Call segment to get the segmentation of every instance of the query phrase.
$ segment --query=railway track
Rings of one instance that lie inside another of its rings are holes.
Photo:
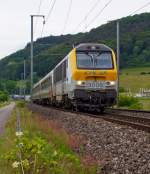
[[[131,110],[123,109],[107,109],[105,113],[105,116],[103,116],[103,120],[104,119],[108,121],[115,122],[120,124],[124,124],[135,128],[140,130],[144,130],[145,131],[150,132],[150,112],[148,111]]]
[[[119,124],[126,125],[130,126],[134,128],[148,132],[150,132],[150,111],[144,111],[121,109],[115,109],[107,108],[105,113],[103,114],[94,113],[80,112],[73,111],[67,110],[61,108],[49,107],[42,106],[42,108],[44,114],[44,108],[46,108],[46,110],[45,114],[48,113],[48,110],[52,109],[64,112],[66,112],[78,115],[83,115],[95,118],[100,118],[105,120],[111,122]],[[37,106],[37,109],[39,109],[39,106],[35,105],[33,106]]]

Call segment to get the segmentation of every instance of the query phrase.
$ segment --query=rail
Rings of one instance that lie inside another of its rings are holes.
[[[130,126],[134,128],[148,132],[150,132],[150,117],[139,116],[139,112],[134,112],[134,110],[126,110],[124,111],[128,111],[130,114],[129,115],[123,114],[123,110],[120,111],[122,111],[121,115],[119,111],[121,110],[115,109],[115,113],[113,113],[114,109],[107,109],[105,113],[103,114],[94,113],[80,112],[73,111],[67,110],[61,108],[49,107],[41,106],[33,104],[30,107],[31,111],[33,106],[37,108],[35,109],[34,110],[35,112],[40,111],[38,110],[42,109],[42,113],[48,116],[50,115],[51,111],[51,109],[57,110],[59,111],[66,112],[78,115],[82,115],[95,118],[100,118],[105,120],[111,122],[119,124],[126,125]],[[137,113],[138,116],[134,115],[134,117],[131,113],[132,112]],[[150,112],[145,111],[142,113],[149,114],[150,114]],[[141,111],[140,112],[141,114]]]

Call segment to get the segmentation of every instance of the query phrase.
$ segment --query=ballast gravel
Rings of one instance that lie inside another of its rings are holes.
[[[84,147],[84,151],[88,154],[93,156],[96,160],[100,162],[102,169],[101,173],[108,174],[150,174],[150,134],[145,132],[134,129],[128,126],[120,125],[108,122],[98,118],[92,118],[88,116],[65,112],[58,110],[43,107],[35,105],[30,106],[31,111],[39,112],[44,115],[47,115],[49,119],[57,120],[61,123],[63,128],[67,130],[69,133],[78,135],[83,137],[86,141]]]

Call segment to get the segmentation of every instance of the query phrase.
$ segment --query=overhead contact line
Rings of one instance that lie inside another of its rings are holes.
[[[110,5],[113,0],[109,0],[105,5],[98,13],[89,23],[88,25],[87,23],[87,27],[88,27],[101,15],[106,8]]]
[[[38,8],[37,15],[39,15],[41,10],[42,0],[40,0],[40,2]],[[36,19],[35,27],[34,32],[35,34],[36,30],[38,19]]]
[[[145,4],[144,5],[133,12],[128,16],[130,16],[134,15],[136,13],[141,10],[150,5],[150,2],[149,2]]]
[[[77,26],[74,31],[76,31],[79,27],[80,29],[80,27],[84,21],[84,20],[88,18],[88,17],[93,11],[101,1],[102,0],[100,0],[96,1],[96,2],[93,6],[88,12],[85,16]]]
[[[69,18],[71,12],[72,4],[72,0],[70,0],[69,7],[67,13],[66,19],[64,25],[62,32],[62,34],[63,34],[66,28]]]
[[[50,5],[52,2],[52,5],[51,5],[48,13],[45,21],[43,24],[42,30],[41,33],[41,38],[42,38],[44,31],[45,25],[49,19],[51,15],[53,10],[56,3],[56,0],[50,0]]]

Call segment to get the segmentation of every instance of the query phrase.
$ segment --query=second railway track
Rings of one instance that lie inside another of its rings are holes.
[[[30,108],[32,109],[33,106],[37,107],[37,111],[40,109],[42,109],[42,113],[45,114],[47,114],[47,109],[50,111],[50,109],[53,109],[58,110],[64,112],[66,112],[79,115],[84,115],[90,117],[96,118],[100,118],[105,120],[111,122],[119,124],[126,125],[130,126],[134,128],[148,132],[150,132],[150,112],[148,111],[139,111],[135,110],[111,109],[106,109],[106,112],[103,114],[99,114],[83,112],[79,112],[67,110],[60,108],[42,106],[40,107],[37,105],[32,104]],[[44,110],[45,108],[46,110]]]

